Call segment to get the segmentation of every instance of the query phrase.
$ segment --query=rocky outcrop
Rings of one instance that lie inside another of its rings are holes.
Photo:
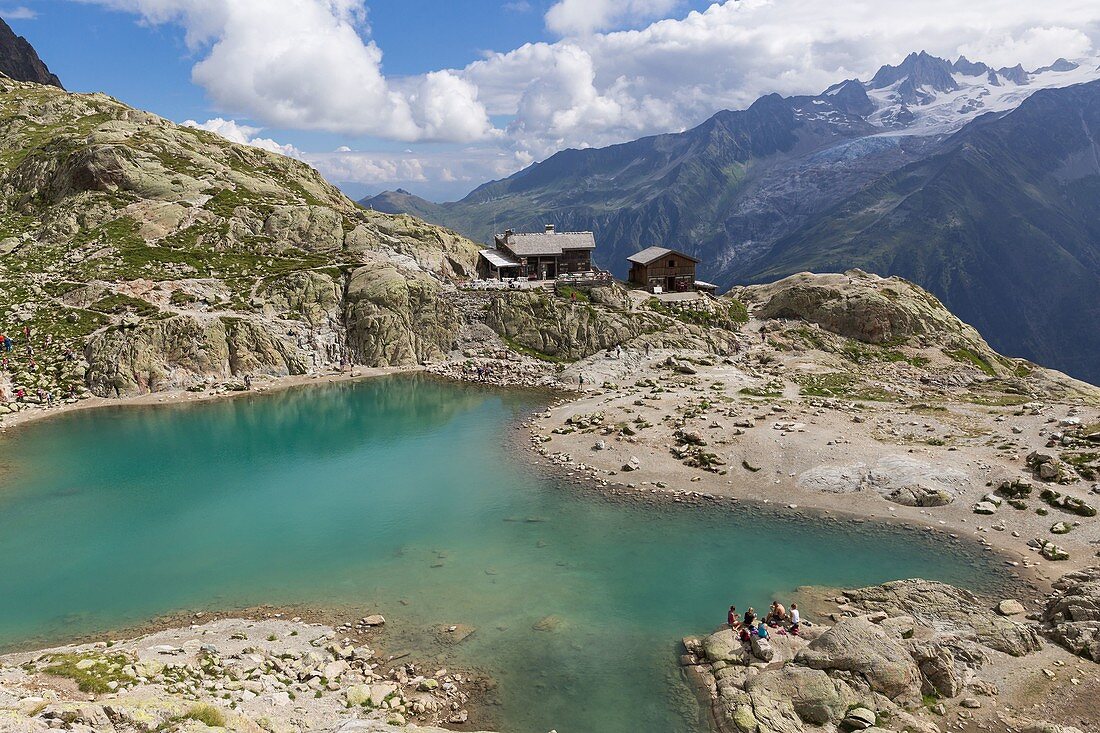
[[[509,344],[555,361],[575,361],[624,344],[644,335],[652,345],[661,348],[696,349],[713,354],[726,355],[737,350],[737,324],[722,322],[707,326],[682,321],[672,316],[646,308],[633,308],[625,288],[615,285],[591,289],[588,302],[573,302],[544,291],[506,291],[492,296],[484,310],[483,321]]]
[[[29,379],[14,379],[13,387],[47,395],[81,397],[86,388],[99,395],[124,395],[260,375],[283,376],[354,363],[370,366],[416,365],[443,355],[453,344],[459,317],[443,304],[439,294],[473,271],[478,246],[450,232],[404,217],[362,210],[304,163],[172,123],[99,94],[85,95],[4,79],[0,81],[0,252],[0,303],[18,305],[0,308],[0,328],[19,337],[24,323],[31,328],[28,344],[19,339],[9,358],[16,378],[25,366]],[[42,364],[74,363],[73,354],[86,357],[85,371],[41,369]]]
[[[308,365],[304,353],[280,336],[249,320],[217,317],[203,318],[181,315],[165,319],[120,326],[100,332],[88,344],[85,354],[88,363],[87,382],[93,392],[101,396],[139,394],[170,389],[188,389],[209,379],[226,380],[238,375],[261,374],[280,376],[305,373]]]
[[[853,493],[870,490],[895,503],[911,506],[941,506],[951,503],[964,492],[969,480],[965,474],[953,468],[933,465],[904,455],[885,455],[870,467],[865,464],[843,465],[820,465],[804,472],[797,478],[801,486],[826,493]]]
[[[795,319],[817,324],[831,333],[872,344],[932,341],[939,343],[953,341],[980,349],[982,354],[991,352],[977,332],[954,316],[934,296],[900,277],[884,278],[854,270],[842,275],[801,273],[767,285],[736,288],[730,294],[745,302],[758,304],[756,316],[773,319]]]
[[[769,636],[776,651],[774,661],[764,661],[730,629],[722,629],[705,637],[684,639],[683,671],[712,713],[717,729],[723,733],[796,733],[846,730],[939,731],[922,702],[929,696],[964,706],[975,704],[970,695],[997,695],[997,687],[981,677],[981,670],[1004,648],[1025,653],[1038,648],[1038,639],[1024,626],[999,617],[1001,624],[992,630],[991,612],[970,593],[937,583],[906,581],[844,592],[844,615],[833,627],[803,626],[801,637],[773,631]],[[973,619],[974,628],[966,628],[967,619]]]
[[[545,292],[520,291],[503,293],[490,301],[486,310],[485,323],[507,340],[524,348],[552,358],[573,361],[627,342],[646,332],[659,330],[664,322],[660,315],[644,312],[632,312],[594,307],[588,304],[568,302]]]
[[[440,284],[427,274],[406,274],[388,263],[358,268],[352,273],[345,298],[345,319],[348,350],[353,362],[373,366],[395,366],[417,364],[440,357],[452,347],[460,323],[457,315],[440,296]]]
[[[1022,656],[1041,648],[1040,637],[1033,628],[1001,616],[969,592],[944,583],[915,579],[908,579],[855,590],[843,591],[851,604],[867,612],[876,611],[886,613],[891,616],[911,616],[918,623],[974,641],[992,649],[1014,656]]]
[[[1096,662],[1100,662],[1100,565],[1078,571],[1068,573],[1053,584],[1054,590],[1047,603],[1042,615],[1044,630],[1049,637],[1073,653]]]
[[[50,72],[33,47],[25,38],[16,35],[4,20],[0,17],[0,74],[15,80],[55,86],[60,88],[62,86],[58,77]]]
[[[846,618],[813,641],[794,658],[797,664],[829,672],[848,672],[865,681],[872,691],[881,693],[893,700],[909,701],[920,688],[920,671],[899,639],[894,638],[880,627],[863,618]]]

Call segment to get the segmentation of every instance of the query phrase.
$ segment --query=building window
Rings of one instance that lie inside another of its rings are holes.
[[[668,263],[668,267],[672,268],[676,266],[675,264],[675,260],[674,259],[670,259]]]

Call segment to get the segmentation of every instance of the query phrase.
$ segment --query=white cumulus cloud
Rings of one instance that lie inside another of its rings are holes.
[[[680,5],[680,0],[558,0],[547,12],[545,18],[547,28],[562,35],[587,34],[616,27],[624,21],[636,22],[661,16]]]
[[[209,131],[217,134],[231,142],[252,146],[289,157],[303,159],[303,153],[292,145],[279,143],[269,138],[262,138],[257,135],[263,129],[238,123],[234,120],[228,120],[221,118],[214,118],[201,123],[194,120],[187,120],[181,123],[185,126]]]
[[[401,91],[381,73],[382,51],[373,41],[364,39],[366,10],[362,0],[83,0],[138,14],[149,24],[178,23],[186,30],[187,41],[201,58],[192,69],[192,79],[206,91],[218,108],[237,116],[257,119],[270,126],[337,132],[411,141],[448,141],[467,142],[488,137],[493,127],[477,98],[477,88],[444,70],[425,76]]]
[[[387,77],[382,70],[383,50],[371,39],[365,16],[370,0],[83,0],[138,14],[144,22],[181,24],[196,57],[192,78],[205,90],[222,115],[282,129],[322,130],[351,136],[408,142],[415,151],[400,159],[390,155],[339,153],[350,158],[320,157],[333,173],[380,181],[388,174],[412,181],[418,173],[408,160],[419,161],[419,175],[462,179],[496,170],[506,174],[565,147],[599,146],[696,125],[719,110],[743,108],[762,95],[817,93],[843,78],[868,78],[883,64],[900,62],[909,52],[922,50],[951,59],[961,54],[997,66],[1039,67],[1059,58],[1095,55],[1100,36],[1100,3],[1095,0],[920,0],[718,0],[702,11],[680,12],[680,0],[555,0],[545,14],[546,27],[562,39],[488,52],[462,69],[436,69],[411,77]],[[460,143],[472,162],[466,165],[427,142]],[[263,144],[256,130],[245,137],[253,144]]]

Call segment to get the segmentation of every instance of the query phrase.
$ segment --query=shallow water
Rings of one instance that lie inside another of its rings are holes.
[[[913,576],[941,579],[982,591],[998,578],[990,561],[912,531],[774,517],[747,510],[637,509],[578,495],[537,476],[516,451],[515,420],[541,404],[535,394],[489,391],[427,378],[407,376],[308,388],[205,404],[76,412],[13,432],[0,445],[0,646],[119,628],[176,610],[221,609],[268,603],[378,610],[390,615],[390,644],[420,645],[432,662],[477,665],[500,682],[497,721],[513,733],[615,733],[701,730],[696,707],[675,669],[677,639],[686,634],[710,630],[723,621],[729,603],[760,608],[804,584],[851,586]],[[460,646],[433,649],[416,632],[435,624],[470,624],[478,630]],[[536,622],[550,616],[552,630],[534,630]]]

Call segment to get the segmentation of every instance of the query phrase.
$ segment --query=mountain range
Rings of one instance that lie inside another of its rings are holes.
[[[653,244],[675,247],[702,259],[701,275],[722,287],[767,280],[804,270],[842,270],[854,267],[906,277],[931,290],[1002,352],[1023,356],[1100,384],[1100,299],[1100,151],[1095,142],[1100,123],[1093,113],[1100,101],[1100,73],[1095,62],[1060,60],[1029,72],[1021,66],[996,68],[960,57],[954,63],[922,52],[879,70],[870,81],[845,80],[814,96],[765,95],[745,110],[719,112],[695,128],[598,149],[564,150],[505,179],[484,184],[458,202],[436,204],[399,190],[362,200],[364,206],[389,213],[409,213],[486,242],[500,229],[539,230],[545,224],[597,233],[597,264],[622,275],[627,255]]]
[[[24,38],[15,34],[8,24],[0,17],[0,73],[16,81],[23,81],[62,87],[59,78],[51,72],[28,41]]]

